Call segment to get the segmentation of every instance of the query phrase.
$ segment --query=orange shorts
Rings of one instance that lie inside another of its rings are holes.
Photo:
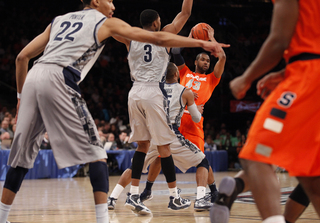
[[[239,156],[241,158],[270,164],[274,164],[284,168],[293,176],[320,176],[320,99],[320,72],[319,59],[313,59],[315,60],[297,61],[286,66],[285,78],[269,96],[258,111],[248,134],[248,139]]]
[[[195,123],[192,119],[190,114],[186,113],[184,113],[181,119],[181,123],[179,129],[180,133],[187,139],[194,144],[203,152],[204,152],[204,140],[203,121],[203,117],[201,117],[201,121],[199,123]]]

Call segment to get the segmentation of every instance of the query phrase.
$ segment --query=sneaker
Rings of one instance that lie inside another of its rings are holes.
[[[214,193],[210,192],[206,193],[205,197],[203,198],[207,201],[213,203],[215,202],[219,194],[219,192],[217,191],[213,192]]]
[[[208,210],[212,207],[213,203],[210,203],[212,202],[206,200],[204,196],[203,198],[197,199],[195,201],[194,206],[194,210],[197,211],[210,211]]]
[[[140,197],[140,201],[143,202],[150,200],[153,198],[153,195],[151,190],[143,189],[145,190],[141,193]]]
[[[219,187],[219,194],[217,199],[210,210],[210,215],[211,223],[228,223],[230,214],[230,211],[231,207],[237,196],[236,189],[236,183],[233,177],[226,177],[222,179],[222,180]]]
[[[132,195],[129,193],[127,193],[127,197],[125,205],[125,207],[131,210],[135,213],[140,215],[144,215],[151,214],[151,211],[140,201],[140,197],[139,194],[133,195]]]
[[[108,210],[114,210],[115,209],[116,201],[118,200],[112,197],[108,197],[108,202],[107,200],[108,206]]]
[[[168,209],[174,210],[178,210],[187,208],[191,205],[191,201],[188,199],[184,199],[180,197],[181,196],[175,198],[172,196],[170,196],[170,201],[168,205]]]

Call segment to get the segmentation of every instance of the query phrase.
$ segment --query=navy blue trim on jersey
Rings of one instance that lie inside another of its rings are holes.
[[[169,102],[167,93],[165,89],[164,88],[164,83],[159,83],[159,87],[162,92],[164,97],[163,100],[163,108],[166,114],[166,119],[167,123],[171,130],[172,128],[172,127],[169,114]]]
[[[303,53],[299,54],[290,58],[288,62],[288,64],[292,63],[299,60],[307,60],[320,59],[320,55],[318,54],[306,53]]]
[[[181,93],[179,102],[182,109],[183,106],[184,108],[185,106],[181,104],[182,95],[186,89],[185,86]]]
[[[65,79],[65,83],[70,87],[76,91],[80,94],[81,94],[81,92],[79,87],[77,83],[80,79],[80,78],[76,76],[73,72],[68,69],[69,67],[63,69],[63,74]]]
[[[270,111],[270,115],[271,115],[278,118],[283,119],[285,119],[287,113],[284,111],[276,108],[272,108],[271,113]]]
[[[93,34],[96,45],[99,46],[100,49],[101,45],[102,45],[104,44],[99,44],[96,37],[96,31],[97,27],[102,21],[106,20],[106,17],[103,18],[95,25],[94,32]]]

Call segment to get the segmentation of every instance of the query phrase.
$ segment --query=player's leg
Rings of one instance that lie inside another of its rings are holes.
[[[122,174],[117,184],[113,190],[109,198],[108,199],[108,209],[110,210],[114,210],[116,203],[117,200],[120,195],[124,189],[131,181],[132,167],[126,169]]]
[[[149,141],[138,141],[138,146],[132,160],[132,167],[131,184],[130,191],[128,194],[125,206],[126,207],[139,214],[149,214],[152,212],[141,202],[140,201],[139,188],[139,184],[146,154],[148,151],[150,143]]]
[[[292,223],[296,222],[296,221],[308,206],[310,202],[308,197],[304,191],[301,185],[302,184],[298,184],[294,190],[293,190],[288,199],[285,206],[284,216],[286,221],[286,223]]]
[[[297,177],[305,192],[308,196],[314,207],[319,216],[320,216],[320,186],[319,188],[320,182],[320,177]]]
[[[167,183],[169,188],[170,200],[168,207],[169,209],[176,210],[184,209],[190,206],[191,205],[191,201],[187,199],[184,199],[180,197],[177,191],[176,180],[176,175],[174,162],[171,154],[169,145],[160,145],[162,146],[158,146],[158,151],[161,157],[161,162],[162,170],[166,178]]]
[[[143,192],[141,193],[140,198],[141,202],[147,201],[152,199],[153,197],[152,192],[152,188],[153,184],[157,177],[160,173],[161,169],[161,161],[160,157],[157,157],[151,164],[149,167],[149,170],[147,179],[146,186]]]

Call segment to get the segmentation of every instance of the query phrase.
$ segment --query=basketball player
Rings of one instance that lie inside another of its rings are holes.
[[[281,215],[280,198],[280,190],[277,178],[273,171],[272,164],[285,168],[291,176],[296,176],[302,187],[308,196],[319,216],[320,213],[320,161],[319,143],[320,133],[319,129],[320,123],[320,104],[316,102],[320,94],[319,78],[320,70],[319,64],[320,60],[320,31],[317,27],[320,22],[320,2],[316,0],[305,1],[289,0],[275,0],[270,33],[255,59],[242,76],[236,78],[229,84],[234,96],[239,99],[243,98],[253,81],[274,67],[281,59],[283,54],[287,62],[286,68],[282,71],[269,74],[257,83],[257,93],[266,99],[257,113],[249,131],[247,142],[239,155],[245,172],[245,182],[250,186],[258,208],[264,223],[272,222],[283,223],[286,219]],[[228,222],[230,200],[237,188],[238,183],[232,178],[224,178],[220,185],[221,189],[218,201],[212,208],[212,222]]]
[[[218,60],[214,68],[213,72],[207,75],[206,73],[210,67],[210,57],[205,53],[201,53],[197,55],[195,63],[196,67],[196,71],[192,72],[185,64],[184,60],[180,53],[181,49],[179,48],[173,48],[172,52],[175,62],[179,69],[180,73],[180,84],[192,90],[196,96],[195,103],[199,106],[203,106],[210,98],[215,88],[218,84],[221,78],[222,73],[223,73],[226,60],[226,56],[223,50],[217,56]],[[181,119],[181,123],[179,130],[186,139],[193,143],[204,153],[204,142],[203,121],[203,117],[201,117],[201,121],[197,123],[193,122],[191,116],[186,109]],[[214,202],[217,195],[217,191],[215,183],[214,176],[211,166],[209,164],[209,173],[206,168],[201,167],[197,168],[197,178],[202,179],[208,179],[208,184],[211,191],[211,202]],[[141,199],[144,200],[150,199],[151,195],[151,190],[153,183],[160,172],[161,167],[155,163],[151,165],[148,176],[146,187],[141,195]],[[198,183],[197,192],[197,199],[195,203],[195,208],[197,211],[197,205],[201,203],[197,202],[204,198],[206,189],[205,184],[200,186]],[[212,27],[208,25],[207,30],[210,41],[215,42],[214,35],[214,31]],[[188,36],[191,37],[191,32]]]
[[[175,210],[183,209],[189,207],[191,203],[189,199],[182,199],[177,192],[176,181],[175,168],[169,145],[174,142],[176,137],[172,129],[168,115],[168,104],[167,97],[163,88],[164,77],[166,68],[169,61],[169,54],[170,48],[158,47],[153,44],[143,43],[122,38],[116,39],[125,44],[127,48],[129,65],[132,79],[134,82],[133,86],[129,93],[128,102],[130,124],[132,131],[130,138],[130,142],[138,142],[138,147],[133,157],[132,164],[132,177],[130,192],[128,195],[125,206],[130,209],[139,214],[149,214],[152,212],[140,201],[139,190],[139,184],[142,170],[146,154],[149,148],[151,139],[153,145],[156,145],[161,157],[161,165],[168,184],[170,197],[168,208]],[[190,16],[193,2],[192,0],[184,0],[181,12],[176,16],[172,22],[164,27],[162,31],[178,34]],[[161,30],[161,22],[159,14],[155,10],[147,9],[140,14],[140,21],[142,28],[151,32],[156,32]]]
[[[139,28],[134,28],[122,21],[112,17],[115,8],[111,0],[83,0],[85,10],[66,14],[55,18],[42,34],[38,36],[21,51],[16,60],[16,69],[18,96],[17,108],[19,112],[17,127],[8,162],[11,167],[8,172],[2,193],[0,208],[0,223],[6,222],[13,201],[29,168],[31,168],[38,152],[43,134],[46,129],[50,136],[52,147],[58,167],[62,168],[83,163],[90,162],[90,179],[93,189],[96,208],[96,216],[97,222],[108,222],[107,196],[108,188],[108,175],[106,161],[107,156],[103,149],[93,120],[80,94],[78,85],[85,76],[99,55],[107,38],[113,35],[117,35],[143,42],[149,42],[165,46],[200,46],[208,49],[215,53],[222,50],[219,44],[209,44],[204,41],[191,41],[187,38],[180,37],[172,34],[161,32],[156,33],[148,32]],[[27,75],[28,61],[44,51],[44,53]]]
[[[208,171],[209,169],[209,163],[205,156],[196,145],[185,139],[178,129],[180,125],[181,117],[186,107],[186,105],[190,113],[193,121],[198,122],[201,120],[201,114],[203,111],[203,107],[199,107],[199,111],[194,102],[194,96],[191,90],[186,88],[178,83],[179,73],[177,66],[170,62],[167,68],[166,81],[164,88],[168,96],[169,104],[169,111],[170,120],[176,135],[175,141],[170,146],[171,151],[175,165],[184,173],[191,167],[204,168]],[[122,175],[108,200],[108,206],[111,211],[115,208],[116,201],[123,190],[130,182],[132,169],[128,168]],[[148,172],[147,167],[155,162],[161,164],[158,151],[155,145],[151,145],[145,159],[143,172]],[[204,199],[205,192],[200,198],[199,193],[195,202],[194,209],[198,211],[208,210],[213,204]],[[197,176],[196,177],[198,187],[205,187],[207,182],[207,176]],[[151,172],[153,173],[159,173],[161,169]],[[151,170],[154,166],[150,166]]]

